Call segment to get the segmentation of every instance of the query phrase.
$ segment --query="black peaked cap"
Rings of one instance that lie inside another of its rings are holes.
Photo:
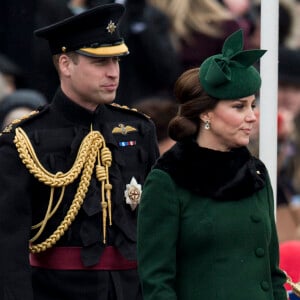
[[[120,20],[124,13],[125,9],[123,5],[114,3],[114,4],[101,5],[88,10],[80,14],[70,17],[51,25],[42,28],[35,31],[34,34],[38,37],[48,40],[50,49],[52,54],[57,54],[72,51],[78,51],[82,54],[90,56],[112,56],[128,54],[128,49],[123,40],[120,36],[118,26]]]

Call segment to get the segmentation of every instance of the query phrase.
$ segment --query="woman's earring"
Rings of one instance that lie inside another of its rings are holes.
[[[207,121],[205,121],[205,126],[203,127],[207,130],[211,129],[210,128],[210,123],[207,119]]]

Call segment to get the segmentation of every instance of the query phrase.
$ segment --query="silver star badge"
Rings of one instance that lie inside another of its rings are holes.
[[[141,184],[138,184],[135,178],[133,176],[129,184],[126,184],[126,189],[124,192],[126,203],[130,205],[132,210],[135,210],[137,206],[140,202],[140,200],[142,192]]]
[[[106,28],[108,32],[112,34],[113,33],[114,33],[117,27],[113,21],[111,20],[107,26]]]

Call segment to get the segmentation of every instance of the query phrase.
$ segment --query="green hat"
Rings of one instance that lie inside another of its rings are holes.
[[[259,90],[261,83],[261,79],[259,73],[253,65],[267,50],[254,49],[252,50],[243,50],[243,35],[242,30],[238,30],[229,36],[225,41],[222,50],[222,54],[214,55],[208,58],[201,64],[199,74],[199,80],[207,94],[218,99],[236,99],[245,97],[254,94]]]

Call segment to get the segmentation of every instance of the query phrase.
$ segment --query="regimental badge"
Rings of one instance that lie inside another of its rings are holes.
[[[109,22],[107,27],[106,28],[109,33],[112,34],[114,33],[117,27],[113,21],[111,19],[110,22]]]
[[[133,176],[129,184],[126,184],[126,189],[124,192],[126,203],[130,205],[132,210],[135,210],[137,206],[140,202],[142,191],[141,184],[138,184],[135,178]]]
[[[121,134],[125,135],[130,132],[133,132],[138,131],[135,127],[128,125],[125,126],[124,124],[119,124],[118,127],[114,127],[112,131],[113,134]]]

